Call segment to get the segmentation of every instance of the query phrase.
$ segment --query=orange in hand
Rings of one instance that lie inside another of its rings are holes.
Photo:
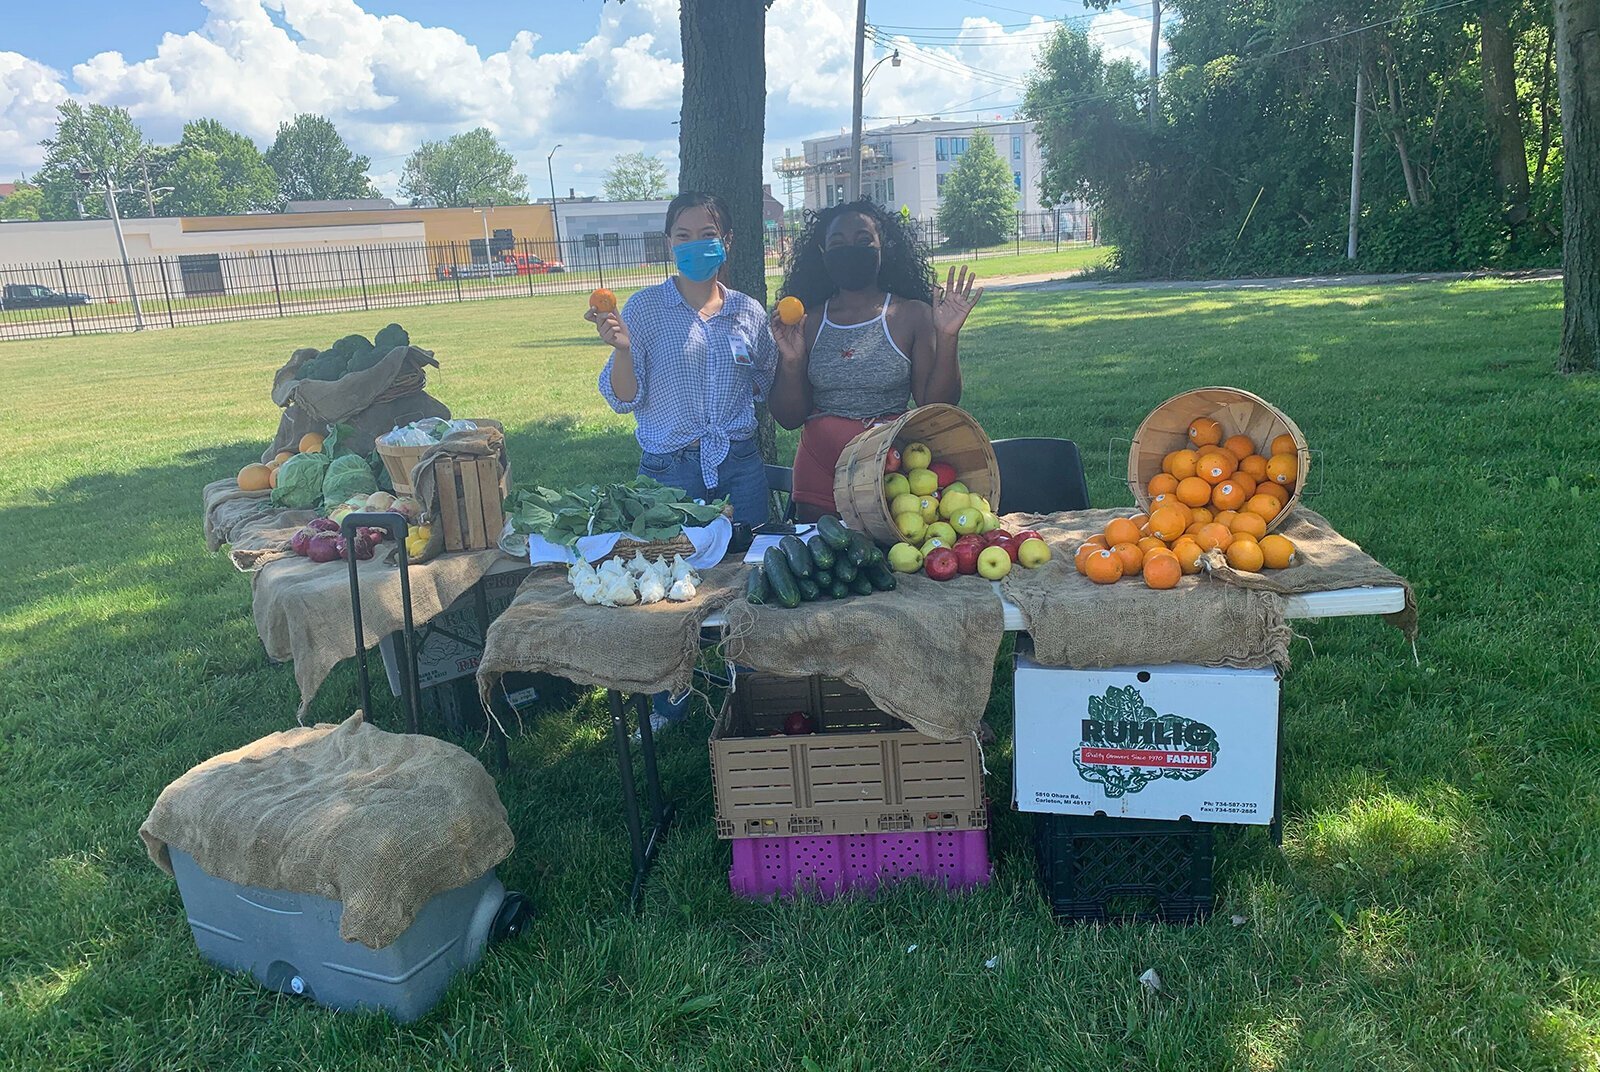
[[[805,308],[800,299],[791,295],[780,300],[776,308],[780,322],[787,326],[792,326],[801,322],[805,315]]]
[[[589,298],[590,308],[601,314],[616,312],[618,308],[615,296],[611,290],[604,288],[593,290]]]

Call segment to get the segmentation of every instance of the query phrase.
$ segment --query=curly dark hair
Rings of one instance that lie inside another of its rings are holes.
[[[779,297],[795,296],[809,307],[818,306],[838,291],[824,264],[823,249],[829,227],[839,217],[848,214],[859,214],[873,220],[878,230],[882,252],[877,284],[884,291],[902,298],[932,302],[934,275],[927,247],[906,220],[869,200],[863,199],[833,206],[820,212],[806,211],[801,232],[791,248]]]

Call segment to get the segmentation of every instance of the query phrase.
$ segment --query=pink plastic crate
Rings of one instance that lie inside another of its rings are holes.
[[[801,890],[824,901],[848,891],[873,892],[882,884],[913,878],[952,889],[967,889],[987,885],[991,875],[986,829],[942,832],[893,832],[853,835],[732,838],[732,865],[729,875],[733,894],[748,898],[792,897]]]

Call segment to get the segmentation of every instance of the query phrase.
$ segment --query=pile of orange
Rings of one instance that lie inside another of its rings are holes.
[[[1241,434],[1224,438],[1221,424],[1207,417],[1192,422],[1188,437],[1195,446],[1168,453],[1161,472],[1149,483],[1150,512],[1112,520],[1101,534],[1080,545],[1075,557],[1078,572],[1101,584],[1114,583],[1124,577],[1142,575],[1149,588],[1173,589],[1182,576],[1201,573],[1203,556],[1212,551],[1220,552],[1234,569],[1247,572],[1286,568],[1296,563],[1296,547],[1284,536],[1268,533],[1268,526],[1287,505],[1298,474],[1298,458],[1295,440],[1285,433],[1272,441],[1269,456],[1258,452],[1250,438]]]
[[[277,473],[282,464],[297,453],[310,453],[322,450],[324,437],[316,432],[303,435],[294,451],[286,450],[278,452],[272,461],[267,463],[253,463],[245,466],[238,475],[237,481],[240,489],[248,491],[268,490],[277,486]]]

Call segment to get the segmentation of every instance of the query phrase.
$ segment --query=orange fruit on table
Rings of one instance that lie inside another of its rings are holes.
[[[1298,460],[1296,456],[1291,454],[1279,454],[1269,459],[1267,470],[1267,480],[1282,486],[1292,487],[1296,482],[1298,475]]]
[[[1257,492],[1258,480],[1245,473],[1236,471],[1230,480],[1242,487],[1246,501]]]
[[[1183,573],[1182,567],[1176,555],[1169,551],[1148,556],[1143,565],[1142,573],[1146,584],[1149,588],[1161,590],[1170,589],[1176,586]]]
[[[293,452],[286,450],[278,452],[275,456],[274,463],[281,464],[295,456]]]
[[[1149,519],[1149,515],[1145,513],[1132,514],[1128,519],[1142,530],[1147,524]]]
[[[1149,523],[1150,534],[1164,541],[1176,540],[1184,531],[1188,524],[1184,514],[1172,506],[1164,506],[1153,511]]]
[[[277,486],[279,467],[274,466],[270,468],[268,484],[270,488],[276,488]]]
[[[1083,541],[1090,546],[1097,548],[1104,549],[1109,548],[1110,544],[1103,534],[1096,534]]]
[[[1203,417],[1194,420],[1189,426],[1188,435],[1191,444],[1197,447],[1203,447],[1214,446],[1221,443],[1223,437],[1221,424],[1214,419]]]
[[[1178,499],[1186,505],[1193,507],[1205,506],[1211,497],[1211,487],[1205,480],[1198,476],[1185,478],[1177,484],[1175,494]]]
[[[1256,453],[1254,443],[1248,436],[1241,434],[1228,437],[1221,445],[1238,459],[1242,459]]]
[[[1176,497],[1175,493],[1166,493],[1153,497],[1151,504],[1151,517],[1160,509],[1174,509],[1183,517],[1185,527],[1192,521],[1192,509]],[[1161,535],[1152,531],[1146,534]]]
[[[1267,525],[1266,520],[1257,514],[1246,511],[1237,514],[1228,527],[1237,539],[1240,535],[1247,535],[1259,540],[1267,535]]]
[[[1149,494],[1153,497],[1174,492],[1179,485],[1179,480],[1170,474],[1162,473],[1152,478],[1147,487]]]
[[[1163,470],[1179,480],[1196,475],[1196,464],[1199,456],[1197,451],[1185,448],[1168,454],[1163,463]]]
[[[1197,464],[1197,475],[1212,485],[1219,483],[1233,475],[1237,468],[1238,462],[1231,454],[1220,450],[1213,450],[1202,453]]]
[[[1225,510],[1217,513],[1212,520],[1231,528],[1233,520],[1236,518],[1238,511],[1230,510]]]
[[[1270,523],[1281,512],[1283,505],[1276,497],[1263,493],[1259,493],[1246,502],[1241,512],[1257,515],[1264,521]]]
[[[1257,494],[1266,494],[1276,499],[1281,506],[1287,506],[1291,496],[1289,490],[1282,486],[1268,480],[1260,483],[1257,489]]]
[[[315,433],[305,433],[298,442],[298,453],[310,453],[322,451],[325,436]]]
[[[1080,574],[1086,574],[1085,563],[1088,555],[1106,548],[1090,543],[1084,543],[1079,546],[1074,554],[1075,567]]]
[[[1238,471],[1247,474],[1258,482],[1266,479],[1268,459],[1260,454],[1253,454],[1243,458],[1240,462]]]
[[[268,490],[272,485],[273,470],[263,463],[252,463],[243,467],[238,474],[237,482],[240,489],[246,491]]]
[[[1192,523],[1197,524],[1208,524],[1216,519],[1212,510],[1203,506],[1192,509]]]
[[[1140,537],[1137,526],[1129,518],[1116,518],[1107,523],[1103,531],[1103,535],[1108,544],[1114,547],[1119,544],[1130,543],[1136,543]]]
[[[1201,560],[1203,553],[1199,545],[1191,538],[1185,537],[1173,543],[1172,552],[1179,562],[1183,573],[1187,575],[1193,575],[1202,572]]]
[[[1130,576],[1136,575],[1142,567],[1145,552],[1135,543],[1118,543],[1110,549],[1122,560],[1124,576]]]
[[[605,288],[599,288],[591,292],[589,299],[589,305],[591,309],[601,314],[617,312],[618,307],[614,293],[610,290]]]
[[[805,307],[800,299],[792,295],[783,298],[778,303],[776,310],[781,323],[788,326],[792,326],[801,322],[805,315]]]
[[[1248,498],[1242,485],[1235,480],[1229,479],[1217,484],[1211,491],[1211,502],[1219,510],[1236,510],[1243,506]]]
[[[1285,569],[1297,563],[1297,549],[1293,543],[1285,537],[1277,534],[1263,536],[1258,542],[1262,552],[1265,566],[1270,569]]]
[[[1168,550],[1167,544],[1159,538],[1152,536],[1145,536],[1138,541],[1138,545],[1147,555],[1155,551],[1164,551]]]
[[[1249,572],[1259,572],[1264,564],[1264,554],[1259,544],[1253,539],[1242,538],[1235,541],[1227,547],[1225,554],[1228,562],[1234,569]]]
[[[1298,454],[1298,445],[1292,435],[1288,433],[1284,433],[1275,437],[1270,444],[1270,451],[1272,455],[1287,454]]]
[[[1194,541],[1203,551],[1218,550],[1226,551],[1234,539],[1232,532],[1226,527],[1214,522],[1203,527],[1194,536]]]
[[[1114,550],[1100,549],[1089,555],[1085,561],[1084,574],[1092,581],[1098,584],[1109,584],[1121,579],[1124,572],[1123,559]]]

